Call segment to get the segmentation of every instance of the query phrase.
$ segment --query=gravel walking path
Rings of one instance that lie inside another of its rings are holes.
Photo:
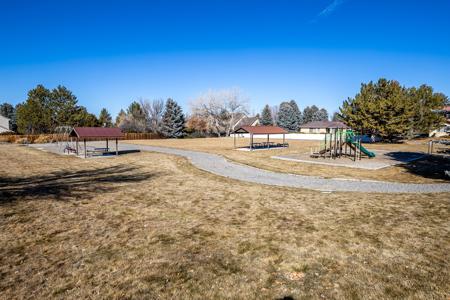
[[[253,167],[232,162],[219,155],[201,152],[171,148],[129,144],[122,143],[121,145],[134,149],[139,149],[142,151],[149,151],[176,155],[185,157],[189,159],[193,165],[200,169],[222,176],[243,181],[271,185],[310,189],[322,191],[338,191],[361,192],[392,193],[427,193],[450,192],[450,183],[436,184],[416,184],[361,180],[329,179],[313,176],[307,176],[273,172]]]

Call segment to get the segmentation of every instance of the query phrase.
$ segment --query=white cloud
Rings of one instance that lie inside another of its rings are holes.
[[[317,20],[320,18],[325,17],[331,14],[342,4],[347,0],[333,0],[330,4],[321,11],[312,21],[313,22],[319,21]]]

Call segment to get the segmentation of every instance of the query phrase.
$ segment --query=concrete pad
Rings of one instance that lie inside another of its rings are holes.
[[[364,157],[360,160],[353,161],[350,157],[345,157],[333,159],[327,158],[314,158],[310,157],[310,153],[293,154],[280,156],[273,156],[270,158],[305,163],[326,165],[353,168],[372,170],[377,170],[396,165],[408,163],[421,158],[425,156],[425,153],[417,152],[396,152],[381,150],[374,151],[377,157],[373,158],[368,158]]]

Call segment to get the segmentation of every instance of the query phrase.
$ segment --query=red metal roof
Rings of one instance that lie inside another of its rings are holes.
[[[115,128],[93,127],[74,127],[70,135],[75,137],[82,138],[122,138],[124,135],[120,129],[121,128]]]
[[[287,133],[287,131],[280,127],[276,126],[243,126],[233,132],[236,133],[243,133],[262,134],[283,134]]]

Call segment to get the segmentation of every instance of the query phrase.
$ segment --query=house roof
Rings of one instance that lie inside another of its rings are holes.
[[[243,133],[262,134],[283,134],[287,133],[287,131],[277,126],[243,126],[233,132],[236,133]]]
[[[93,138],[122,138],[124,135],[120,129],[121,128],[114,128],[94,127],[74,127],[71,133],[70,134],[71,137],[86,138],[86,139]]]
[[[300,125],[300,128],[337,128],[347,129],[351,128],[344,123],[339,121],[314,121],[312,122],[311,122]]]
[[[5,119],[9,121],[10,119],[0,114],[0,119]]]
[[[259,118],[255,116],[253,117],[248,117],[244,116],[238,121],[237,121],[233,127],[234,128],[239,128],[243,126],[252,126]]]

